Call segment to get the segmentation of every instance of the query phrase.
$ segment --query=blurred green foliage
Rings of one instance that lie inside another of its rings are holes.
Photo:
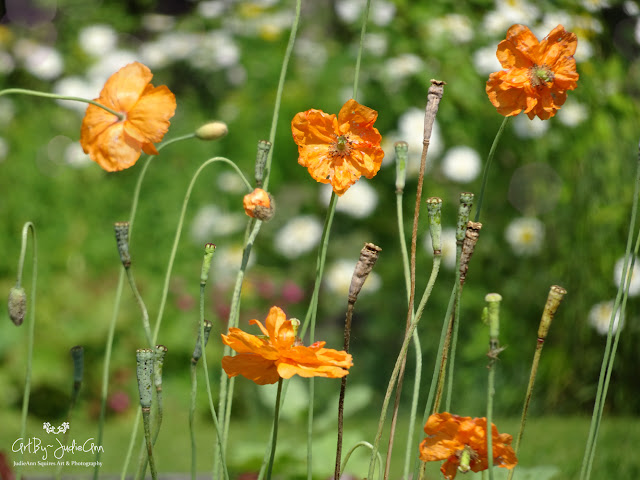
[[[545,345],[532,406],[532,414],[591,412],[605,340],[587,322],[591,306],[614,297],[613,266],[625,251],[638,142],[640,66],[634,28],[638,22],[637,1],[592,11],[570,0],[539,2],[516,21],[535,27],[562,17],[590,49],[578,60],[579,82],[566,104],[580,105],[585,113],[571,126],[553,117],[543,135],[524,137],[510,123],[496,153],[482,214],[483,231],[471,264],[463,297],[453,408],[462,415],[481,415],[485,404],[487,332],[479,320],[486,292],[501,293],[501,342],[508,347],[500,356],[496,408],[505,416],[519,413],[536,341],[537,326],[549,287],[555,283],[569,290]],[[215,143],[192,141],[169,146],[152,164],[143,185],[131,246],[137,282],[154,322],[181,202],[191,177],[202,161],[219,154],[233,159],[251,179],[257,141],[269,137],[276,88],[293,12],[293,1],[258,2],[96,1],[61,0],[45,28],[22,18],[6,18],[0,29],[0,49],[17,63],[0,78],[0,86],[53,91],[63,77],[82,77],[114,53],[125,51],[144,62],[145,48],[167,35],[217,33],[225,40],[213,41],[210,65],[192,62],[204,45],[185,58],[170,57],[154,71],[153,85],[167,84],[176,95],[179,106],[167,139],[191,132],[210,118],[228,123],[230,135]],[[86,372],[82,406],[93,416],[97,412],[104,347],[120,267],[111,225],[128,217],[133,189],[145,158],[129,170],[109,175],[93,164],[76,168],[64,159],[65,148],[79,139],[81,115],[47,100],[16,96],[0,98],[0,136],[7,142],[9,154],[0,163],[0,290],[7,292],[14,283],[22,224],[30,220],[36,224],[39,246],[37,324],[32,414],[48,420],[62,417],[72,370],[67,350],[78,343],[85,346]],[[437,118],[444,150],[461,145],[470,146],[485,158],[502,120],[484,94],[487,75],[478,71],[474,59],[481,48],[493,49],[505,36],[486,27],[490,15],[507,14],[504,2],[400,1],[373,3],[372,17],[393,6],[391,18],[371,22],[365,48],[358,100],[380,113],[376,126],[384,137],[400,130],[397,122],[411,107],[423,109],[430,77],[448,82]],[[242,296],[241,327],[251,318],[264,319],[270,305],[283,305],[289,316],[303,318],[314,282],[315,248],[292,259],[277,249],[273,239],[290,218],[310,214],[322,221],[326,207],[319,199],[319,187],[298,164],[288,122],[297,112],[313,108],[336,113],[351,91],[361,23],[339,14],[340,1],[304,2],[297,47],[289,68],[276,136],[270,190],[279,206],[276,218],[262,228]],[[328,264],[340,259],[356,260],[363,243],[370,240],[384,249],[375,270],[382,282],[376,294],[363,295],[357,304],[351,344],[355,362],[349,382],[373,386],[376,406],[386,385],[402,339],[406,316],[406,300],[396,226],[394,167],[387,165],[368,184],[375,189],[378,201],[374,214],[364,219],[337,212],[331,237]],[[199,272],[203,246],[189,234],[198,208],[211,203],[228,213],[242,214],[242,192],[230,192],[219,178],[227,167],[217,163],[201,176],[192,195],[172,278],[160,341],[170,347],[164,370],[168,378],[187,378],[196,322]],[[638,297],[629,300],[607,404],[610,413],[637,414],[640,410],[637,379]],[[144,342],[137,305],[126,288],[114,344],[111,389],[135,398],[133,351]],[[0,319],[0,409],[19,409],[24,374],[26,330],[13,328],[4,311]],[[215,228],[207,240],[218,244],[205,316],[216,321],[215,333],[224,332],[234,270],[216,270],[218,257],[229,257],[242,243],[243,229],[231,235],[215,235]],[[439,334],[454,275],[443,268],[419,329],[423,346],[424,384],[428,386]],[[452,181],[441,170],[442,155],[431,158],[423,195],[443,197],[443,226],[455,227],[458,193],[480,189],[480,177],[467,184]],[[539,254],[517,256],[505,238],[505,228],[519,216],[534,216],[543,222],[546,234]],[[32,74],[16,52],[25,40],[54,48],[64,59],[63,73],[47,80]],[[346,299],[328,288],[321,290],[317,337],[327,339],[330,346],[339,346]],[[108,25],[117,33],[117,45],[97,58],[85,52],[78,36],[84,28],[98,24]],[[544,176],[525,176],[524,186],[533,192],[515,204],[509,201],[509,184],[520,167],[543,165]],[[417,289],[421,292],[431,268],[430,256],[422,246],[427,227],[426,210],[420,217]],[[410,176],[405,191],[405,233],[410,236],[416,185],[416,176]],[[253,385],[237,384],[239,414],[251,415]],[[212,378],[218,380],[221,346],[216,333],[210,341]],[[421,62],[407,73],[389,62],[411,53]],[[289,280],[302,289],[303,296],[287,303],[283,289]],[[233,49],[237,47],[238,59],[227,64],[219,58]],[[204,5],[220,7],[220,15],[203,15]],[[164,30],[148,27],[152,19],[169,24]],[[411,379],[413,361],[410,353],[407,374]],[[175,45],[180,38],[167,38],[167,45]],[[421,144],[411,143],[411,151],[419,152]]]

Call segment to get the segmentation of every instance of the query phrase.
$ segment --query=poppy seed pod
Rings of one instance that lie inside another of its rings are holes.
[[[273,198],[269,193],[262,189],[256,188],[253,192],[244,196],[243,201],[243,206],[246,214],[251,217],[264,221],[268,221],[272,219],[275,213],[275,203]]]
[[[196,137],[202,140],[209,141],[220,139],[228,134],[228,128],[225,122],[217,121],[213,121],[205,124],[198,128],[195,132]]]
[[[20,326],[23,323],[26,312],[26,295],[25,290],[21,287],[16,286],[10,289],[8,301],[8,307],[9,317],[16,326]]]

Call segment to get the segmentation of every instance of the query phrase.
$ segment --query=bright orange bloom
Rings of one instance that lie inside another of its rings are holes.
[[[540,42],[525,25],[514,25],[508,30],[506,39],[498,45],[497,56],[504,70],[491,74],[486,85],[486,90],[490,100],[502,116],[516,116],[523,110],[532,120],[536,115],[543,121],[554,116],[556,112],[566,101],[567,91],[575,89],[579,76],[576,70],[576,63],[573,57],[577,46],[577,37],[574,33],[566,32],[562,25],[558,25]]]
[[[95,105],[89,105],[82,123],[80,143],[87,154],[106,171],[119,171],[133,166],[140,156],[141,150],[150,155],[158,155],[157,150],[153,144],[161,141],[170,124],[169,119],[175,114],[176,102],[174,94],[165,86],[154,87],[150,82],[153,75],[148,67],[138,62],[134,62],[122,68],[108,79],[96,101],[101,104],[124,115],[123,120]]]
[[[270,310],[265,322],[266,328],[259,320],[252,320],[248,323],[258,325],[264,336],[251,335],[237,328],[230,328],[229,335],[221,335],[223,342],[237,352],[236,356],[226,356],[222,358],[222,366],[229,377],[241,375],[260,385],[276,383],[280,378],[287,379],[297,374],[303,377],[317,377],[340,378],[349,374],[348,370],[353,364],[351,355],[346,352],[323,348],[326,342],[320,341],[306,348],[296,336],[299,321],[286,319],[285,313],[279,308],[274,306]]]
[[[257,218],[263,221],[269,221],[273,216],[275,211],[273,200],[269,193],[260,188],[255,188],[253,192],[244,196],[243,201],[243,207],[247,215],[253,218]]]
[[[294,141],[298,145],[299,155],[298,163],[307,168],[311,176],[318,182],[331,184],[335,193],[341,195],[363,175],[370,179],[379,171],[384,154],[380,146],[381,136],[373,126],[378,114],[375,110],[362,105],[352,99],[344,104],[337,117],[333,114],[327,114],[320,110],[313,109],[299,113],[292,119],[292,130]]]
[[[486,418],[480,418],[462,417],[445,412],[431,415],[428,419],[424,429],[427,436],[420,444],[420,459],[425,462],[432,461],[446,460],[442,466],[441,471],[447,480],[454,479],[458,470],[464,473],[469,471],[478,472],[488,469],[486,434],[487,425]],[[508,434],[499,434],[494,424],[492,424],[492,435],[493,465],[509,469],[516,467],[517,459],[511,446],[512,436]]]

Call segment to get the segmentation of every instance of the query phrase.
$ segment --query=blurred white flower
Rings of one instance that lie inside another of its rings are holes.
[[[217,238],[235,233],[243,229],[245,225],[245,217],[242,215],[223,211],[217,206],[213,204],[208,204],[199,208],[193,219],[191,227],[191,238],[197,244],[204,244],[208,242],[212,242],[216,243]]]
[[[588,316],[588,320],[591,326],[596,329],[597,332],[602,335],[607,335],[611,321],[612,313],[613,313],[614,299],[596,304],[591,309]],[[624,315],[621,315],[621,310],[619,309],[616,314],[613,323],[613,334],[616,334],[618,328],[624,328]]]
[[[526,114],[522,113],[514,117],[513,128],[516,135],[521,138],[540,138],[545,134],[549,127],[549,120],[541,120],[536,116],[531,121]]]
[[[347,297],[353,274],[356,265],[356,261],[344,259],[340,259],[331,264],[327,269],[323,280],[324,284],[333,295],[338,299]],[[381,286],[381,280],[379,275],[373,270],[367,278],[363,286],[361,294],[376,292]]]
[[[400,81],[418,73],[423,69],[423,62],[421,58],[414,54],[410,53],[405,53],[389,59],[384,63],[384,70],[385,78],[389,79],[392,83]]]
[[[142,19],[142,24],[145,29],[152,32],[161,32],[169,30],[174,27],[175,23],[175,17],[168,15],[154,13],[150,13],[144,15]],[[198,9],[204,3],[222,3],[220,2],[202,2],[198,5]]]
[[[85,154],[79,142],[71,142],[66,148],[64,152],[64,161],[70,166],[76,168],[83,168],[92,164],[93,163],[89,156]]]
[[[353,23],[360,20],[366,4],[366,0],[342,0],[335,3],[335,7],[336,13],[341,20],[346,23]],[[375,6],[370,11],[370,20],[375,24],[379,26],[386,26],[392,21],[395,16],[396,8],[393,3],[382,0],[377,0]]]
[[[316,217],[309,215],[305,215],[291,219],[276,233],[274,241],[275,249],[282,255],[288,258],[295,258],[313,249],[320,241],[323,227],[321,222]]]
[[[378,196],[374,188],[363,179],[361,179],[350,187],[343,196],[340,197],[336,206],[336,210],[356,218],[365,218],[373,213],[378,203]],[[332,189],[330,185],[324,185],[320,190],[321,201],[324,205],[328,205],[331,197]]]
[[[561,25],[568,31],[573,31],[574,21],[575,16],[563,10],[554,10],[556,11],[544,13],[541,22],[536,25],[532,30],[532,31],[540,41],[551,32],[556,26]]]
[[[536,218],[532,217],[521,217],[513,220],[507,227],[505,231],[505,239],[510,245],[515,254],[521,256],[527,256],[534,255],[540,252],[544,243],[545,229],[544,224]]]
[[[382,0],[376,0],[374,7],[370,10],[370,14],[371,20],[375,25],[380,26],[387,26],[393,19],[395,17],[396,9],[395,5],[393,3]]]
[[[97,62],[88,69],[87,78],[89,82],[97,86],[95,93],[89,98],[96,98],[98,95],[107,79],[116,72],[125,66],[139,60],[137,55],[130,51],[126,50],[115,50],[106,53],[97,58]]]
[[[483,47],[475,51],[473,55],[473,63],[476,70],[480,75],[487,75],[502,70],[502,66],[496,56],[497,48],[493,44],[492,46]]]
[[[53,87],[54,94],[68,96],[74,96],[92,99],[97,97],[101,88],[98,84],[89,83],[86,79],[75,76],[62,78],[55,83]],[[87,104],[83,102],[72,101],[68,100],[56,100],[56,103],[66,108],[77,111],[79,114],[84,114],[87,108]]]
[[[200,1],[197,6],[197,10],[198,14],[204,18],[212,19],[220,17],[224,12],[226,8],[225,2],[222,2],[219,0]]]
[[[495,5],[495,9],[486,14],[483,20],[484,31],[492,35],[505,35],[509,27],[515,24],[533,25],[539,14],[538,8],[524,0],[496,0]]]
[[[235,194],[246,193],[246,185],[237,172],[228,170],[219,173],[216,181],[218,188],[222,191],[229,193]]]
[[[64,67],[64,63],[62,55],[52,47],[41,45],[29,40],[17,40],[15,47],[14,53],[22,62],[25,69],[33,75],[43,80],[52,80],[58,77],[62,74]]]
[[[628,0],[623,3],[623,7],[625,12],[628,16],[635,16],[639,14],[640,14],[640,7],[636,2],[631,0]]]
[[[11,73],[15,68],[15,62],[12,56],[7,52],[3,50],[0,50],[0,74],[7,75]]]
[[[610,4],[608,0],[581,0],[582,5],[587,11],[592,12],[596,12],[605,8],[609,8]]]
[[[456,261],[456,228],[443,228],[441,234],[442,265],[451,270],[455,269]],[[428,230],[426,230],[424,238],[424,247],[429,254],[433,256],[433,249],[431,236]]]
[[[9,152],[9,146],[7,142],[4,138],[0,137],[0,162],[4,161],[6,158]]]
[[[446,178],[458,183],[468,183],[473,181],[477,177],[481,170],[481,159],[479,153],[473,149],[467,146],[457,146],[451,148],[446,152],[442,161],[442,172]]]
[[[305,63],[312,67],[322,67],[327,62],[328,56],[327,50],[324,44],[315,40],[308,38],[301,38],[295,42],[295,52],[298,57],[305,60]]]
[[[385,154],[383,161],[383,165],[393,164],[395,159],[394,148],[395,141],[407,141],[409,149],[408,151],[407,176],[416,176],[419,171],[423,144],[425,111],[414,107],[412,107],[401,116],[398,121],[398,131],[384,136],[382,141]],[[425,171],[429,171],[433,164],[433,160],[441,154],[443,149],[443,143],[437,119],[433,125],[426,164]]]
[[[215,255],[213,257],[210,272],[210,276],[214,281],[224,283],[233,281],[241,265],[243,254],[243,249],[242,245],[233,245],[223,244],[217,246]],[[255,264],[257,255],[254,248],[249,258],[248,265],[249,267]]]
[[[574,127],[581,123],[588,118],[589,114],[588,108],[584,105],[576,102],[570,101],[559,110],[557,114],[559,121],[565,125],[570,127]]]
[[[227,33],[220,31],[211,31],[201,37],[197,46],[189,60],[191,64],[198,68],[205,70],[214,70],[222,68],[228,68],[237,65],[240,59],[240,50],[233,38]]]
[[[589,60],[593,55],[593,48],[591,44],[588,39],[580,38],[578,44],[576,51],[574,55],[575,60],[579,63]]]
[[[640,260],[636,256],[633,269],[627,276],[631,275],[631,279],[629,287],[629,297],[637,296],[640,292]],[[624,257],[620,257],[615,264],[614,269],[614,284],[618,287],[620,287],[620,282],[622,277],[622,273],[624,265]]]
[[[379,33],[367,33],[365,39],[364,48],[366,51],[374,56],[381,57],[385,55],[388,49],[388,39],[386,35],[378,32]]]
[[[97,57],[116,47],[117,39],[117,33],[111,26],[103,24],[97,24],[95,25],[91,25],[80,30],[78,37],[78,42],[82,50],[88,54]]]
[[[444,37],[455,43],[466,43],[473,39],[473,26],[471,20],[467,16],[459,14],[453,13],[434,19],[429,22],[429,29],[432,35],[440,37]]]
[[[152,69],[162,68],[170,64],[172,60],[163,42],[159,41],[147,41],[142,44],[139,49],[140,61]]]

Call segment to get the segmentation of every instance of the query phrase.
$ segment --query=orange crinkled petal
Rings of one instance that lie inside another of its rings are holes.
[[[111,172],[119,171],[130,167],[136,163],[141,153],[142,146],[138,141],[127,135],[122,122],[113,125],[106,129],[100,134],[96,138],[92,143],[83,146],[92,159],[97,163],[105,170]]]
[[[153,76],[149,68],[139,62],[135,62],[125,66],[112,75],[107,81],[104,86],[97,101],[102,104],[116,111],[125,113],[130,111],[138,101],[143,92],[151,80]]]
[[[169,119],[174,116],[176,108],[176,100],[174,95],[165,85],[153,88],[146,89],[142,96],[129,112],[127,116],[127,123],[139,133],[144,141],[151,143],[156,143],[162,140],[169,128],[170,124]]]
[[[241,375],[248,379],[253,381],[257,384],[262,385],[276,383],[280,378],[274,361],[266,359],[259,355],[249,354],[239,354],[233,357],[228,356],[222,357],[222,366],[229,377]]]

